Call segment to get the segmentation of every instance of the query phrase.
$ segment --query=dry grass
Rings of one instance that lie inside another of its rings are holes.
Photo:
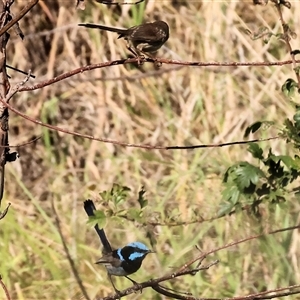
[[[10,201],[12,206],[7,217],[1,221],[1,274],[11,293],[12,299],[80,299],[78,287],[71,272],[52,216],[51,201],[55,203],[70,251],[89,294],[103,296],[112,292],[103,269],[93,263],[99,256],[99,243],[94,231],[87,224],[81,201],[91,196],[101,208],[98,192],[111,188],[113,183],[130,186],[133,199],[142,185],[146,188],[150,209],[161,213],[171,211],[187,221],[192,219],[196,210],[198,217],[209,218],[215,216],[222,198],[222,176],[228,167],[237,161],[250,159],[245,146],[189,151],[149,151],[120,147],[51,132],[11,114],[10,123],[10,144],[19,144],[43,133],[42,141],[20,149],[20,160],[6,166],[6,187],[3,207]],[[34,118],[71,130],[131,143],[173,145],[217,143],[241,140],[246,126],[258,120],[275,121],[279,126],[293,111],[279,89],[286,79],[293,76],[291,66],[282,67],[204,68],[183,67],[158,76],[145,76],[155,69],[147,63],[141,70],[131,65],[117,66],[85,73],[38,91],[20,93],[10,103]],[[253,7],[250,1],[203,1],[149,1],[146,6],[114,8],[88,2],[85,11],[75,11],[74,6],[75,1],[41,1],[19,24],[26,37],[23,43],[12,32],[8,50],[9,64],[24,70],[31,69],[39,81],[90,63],[97,63],[126,57],[128,53],[123,40],[118,40],[115,34],[89,30],[76,26],[81,22],[91,22],[126,27],[157,18],[167,21],[171,28],[171,36],[165,47],[158,52],[161,57],[195,61],[272,61],[289,59],[285,45],[273,37],[267,45],[261,40],[253,41],[243,32],[244,28],[270,27],[274,32],[282,31],[277,16],[271,5],[264,7]],[[186,277],[172,282],[172,288],[188,291],[199,297],[230,297],[292,284],[300,281],[299,252],[299,233],[294,232],[248,243],[220,253],[208,259],[221,259],[219,265],[194,277]],[[164,274],[198,253],[193,247],[196,243],[205,251],[234,240],[254,234],[262,229],[279,228],[296,223],[300,204],[288,203],[284,209],[277,208],[275,214],[266,214],[259,224],[245,214],[220,219],[213,222],[180,227],[158,227],[156,233],[156,255],[146,258],[142,269],[132,277],[141,281]],[[107,233],[113,245],[123,245],[128,241],[141,240],[148,244],[146,229],[125,222],[108,224]],[[293,1],[291,10],[284,13],[286,19],[300,36],[299,16],[300,4]],[[261,145],[265,149],[271,148],[283,154],[292,152],[285,143],[279,140]],[[142,295],[137,294],[127,299],[165,299],[145,290]],[[117,286],[121,288],[130,285],[125,279],[117,279]],[[262,134],[267,136],[277,134],[274,128]],[[21,75],[13,73],[12,82],[21,80]],[[22,6],[22,2],[13,6],[16,14]],[[298,39],[291,42],[295,48],[299,48]],[[163,65],[164,71],[175,67],[170,65]],[[122,77],[140,77],[140,79],[126,80]]]

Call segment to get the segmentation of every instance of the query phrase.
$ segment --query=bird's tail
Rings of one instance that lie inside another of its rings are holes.
[[[105,234],[104,230],[99,228],[98,224],[97,223],[94,227],[99,237],[104,249],[104,252],[107,253],[112,252],[112,249],[110,244]],[[84,201],[84,208],[88,216],[95,216],[94,212],[96,209],[96,208],[92,200],[89,199]]]
[[[102,25],[95,24],[89,23],[81,23],[77,25],[80,26],[91,28],[94,28],[108,31],[115,32],[121,35],[123,35],[127,33],[127,29],[116,28],[114,27],[110,27]]]

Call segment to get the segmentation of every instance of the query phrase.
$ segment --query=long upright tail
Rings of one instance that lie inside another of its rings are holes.
[[[98,224],[97,223],[94,227],[99,237],[104,249],[104,252],[107,253],[112,252],[112,249],[110,244],[105,234],[104,230],[99,228]],[[96,208],[92,200],[89,199],[84,201],[84,208],[88,216],[95,216],[94,212],[96,209]]]
[[[114,27],[110,27],[102,25],[95,24],[89,23],[81,23],[77,25],[80,26],[91,28],[94,28],[108,31],[115,32],[121,35],[125,34],[126,36],[127,30],[127,29],[116,28]]]

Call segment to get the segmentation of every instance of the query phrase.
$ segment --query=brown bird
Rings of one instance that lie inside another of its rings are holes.
[[[88,23],[77,25],[91,28],[95,28],[118,33],[120,38],[124,38],[127,42],[127,47],[136,57],[140,57],[142,53],[143,54],[152,57],[148,54],[156,51],[168,40],[169,36],[169,27],[167,23],[163,21],[157,21],[150,23],[146,23],[132,27],[128,29],[123,29]]]

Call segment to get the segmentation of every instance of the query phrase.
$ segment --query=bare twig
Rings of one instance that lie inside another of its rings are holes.
[[[300,90],[300,72],[298,67],[297,69],[297,63],[299,63],[300,62],[295,59],[295,54],[292,49],[291,43],[290,42],[290,38],[292,35],[293,34],[288,24],[284,22],[282,11],[283,3],[282,5],[281,1],[273,1],[277,10],[282,27],[283,31],[283,40],[284,40],[287,47],[287,49],[291,56],[293,68],[295,72],[298,84],[298,90]]]
[[[26,146],[35,142],[39,140],[40,138],[41,140],[41,136],[39,136],[27,142],[22,143],[17,145],[1,146],[0,145],[0,149],[1,147],[8,148],[18,148]]]
[[[14,25],[28,13],[39,1],[40,0],[33,0],[27,4],[18,14],[18,15],[9,22],[3,27],[1,28],[0,32],[0,36],[1,36],[5,33],[6,33],[8,29],[9,29]]]
[[[11,203],[8,203],[8,205],[4,210],[3,212],[0,212],[0,220],[4,218],[8,212],[9,206],[10,208]]]
[[[19,91],[22,86],[24,86],[25,83],[30,79],[31,75],[31,70],[29,70],[29,73],[28,71],[26,78],[25,76],[24,80],[15,85],[11,90],[10,88],[9,94],[8,92],[5,98],[6,102],[8,103],[11,98]]]
[[[26,75],[28,75],[28,72],[25,72],[21,70],[11,66],[7,65],[6,66],[7,68],[20,73]],[[35,78],[35,75],[31,74],[30,75],[31,78]]]
[[[150,287],[158,292],[163,291],[163,287],[158,284],[161,282],[171,280],[175,278],[191,274],[200,272],[202,270],[206,270],[215,265],[220,261],[217,260],[205,266],[193,269],[188,270],[184,270],[180,272],[173,273],[156,279],[152,279],[148,281],[142,283],[136,284],[129,288],[122,291],[119,291],[119,293],[114,295],[102,298],[97,298],[97,300],[115,300],[141,290],[145,288]],[[177,299],[194,299],[196,300],[197,298],[192,297],[190,298],[174,298]],[[166,294],[167,292],[163,293]]]
[[[107,5],[119,5],[117,6],[122,5],[136,5],[140,3],[144,2],[144,0],[139,0],[135,2],[114,2],[114,0],[96,0],[96,2]]]
[[[16,109],[8,103],[0,99],[0,102],[5,106],[18,115],[27,120],[34,123],[50,129],[56,131],[62,132],[71,135],[89,139],[106,143],[110,143],[121,146],[131,147],[144,149],[155,150],[179,150],[186,149],[209,148],[222,147],[243,144],[247,144],[256,142],[260,142],[267,141],[281,138],[278,136],[262,139],[255,139],[247,141],[238,141],[225,143],[215,144],[209,144],[189,146],[162,146],[158,145],[136,144],[129,143],[103,138],[98,138],[91,135],[88,135],[72,131],[65,129],[52,125],[44,123],[38,120],[32,118]]]
[[[156,59],[148,58],[143,59],[139,57],[140,58],[133,58],[123,59],[96,64],[93,64],[78,68],[55,77],[50,79],[45,80],[41,82],[31,86],[25,86],[19,89],[20,92],[26,91],[30,91],[43,88],[44,87],[63,80],[78,74],[88,71],[112,66],[121,65],[132,63],[138,63],[139,60],[143,62],[155,63],[159,63],[184,66],[203,67],[226,67],[257,66],[280,66],[292,64],[294,62],[291,60],[286,61],[270,62],[191,62],[175,60],[169,60],[161,58],[154,58]],[[300,60],[296,60],[295,62],[299,63]]]
[[[8,290],[6,286],[2,280],[2,276],[0,274],[0,284],[2,288],[3,289],[6,296],[6,298],[7,300],[11,300]]]
[[[216,248],[210,251],[206,252],[192,260],[186,264],[182,266],[179,270],[179,272],[183,271],[197,261],[202,259],[210,254],[214,253],[219,251],[236,245],[255,239],[265,236],[276,234],[281,232],[293,230],[298,229],[300,228],[300,224],[297,225],[272,231],[269,231],[269,232],[256,235],[245,238],[238,241],[232,242],[218,248]]]
[[[90,298],[84,286],[80,277],[73,259],[72,258],[70,254],[64,237],[61,229],[60,222],[58,215],[55,209],[53,201],[51,202],[52,210],[54,215],[56,226],[58,230],[62,243],[66,256],[71,268],[72,272],[81,291],[86,300],[90,300]]]
[[[300,292],[300,290],[296,291],[300,288],[300,285],[295,285],[291,286],[280,288],[275,289],[261,292],[254,294],[253,294],[246,296],[234,297],[230,299],[232,300],[243,300],[262,299],[269,299],[281,297],[294,294],[299,294]],[[278,293],[287,290],[293,290],[295,289],[297,290],[295,291],[291,291],[283,293]],[[274,295],[264,296],[271,293],[274,293]]]

